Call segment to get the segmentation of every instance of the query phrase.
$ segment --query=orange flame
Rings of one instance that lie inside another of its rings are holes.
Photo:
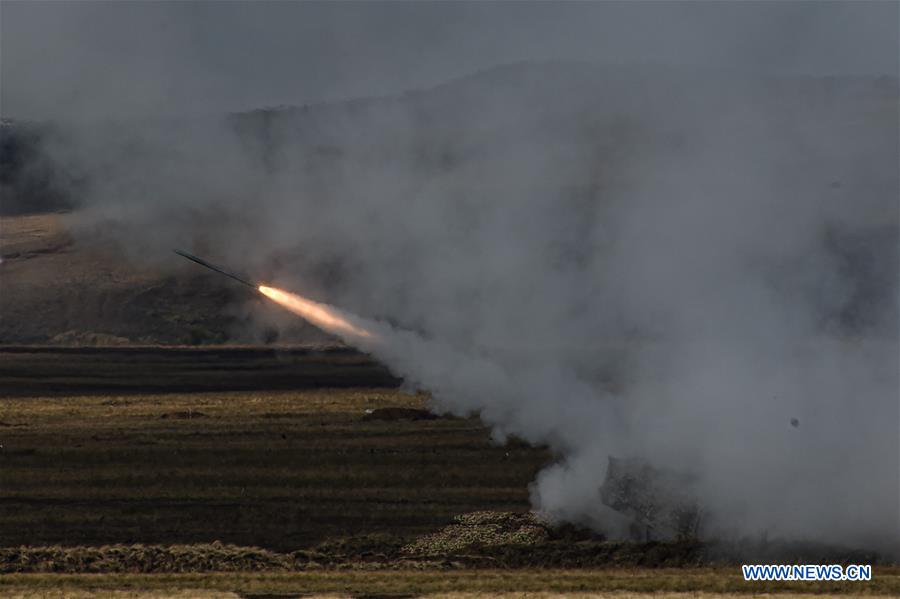
[[[333,307],[312,301],[295,294],[275,288],[260,285],[258,289],[262,294],[310,322],[312,324],[326,331],[341,335],[346,335],[365,338],[372,337],[371,333],[363,328],[350,322]]]

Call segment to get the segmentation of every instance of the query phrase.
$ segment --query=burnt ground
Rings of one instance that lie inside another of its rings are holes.
[[[157,346],[89,347],[41,346],[0,346],[0,396],[73,396],[111,393],[122,394],[182,393],[212,391],[309,389],[319,387],[397,387],[400,382],[383,366],[353,349],[337,346],[294,347],[206,346],[161,347]]]

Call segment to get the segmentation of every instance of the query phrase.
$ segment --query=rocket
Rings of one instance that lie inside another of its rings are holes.
[[[177,254],[200,265],[210,269],[233,279],[258,291],[258,285],[247,281],[238,276],[223,269],[213,265],[200,258],[186,252],[176,249],[172,250]]]

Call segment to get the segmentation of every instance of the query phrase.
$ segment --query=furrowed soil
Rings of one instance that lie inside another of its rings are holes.
[[[528,487],[538,471],[554,459],[548,451],[515,442],[497,447],[479,420],[429,416],[427,394],[406,394],[382,366],[347,348],[159,347],[86,348],[2,347],[0,361],[0,595],[28,597],[193,596],[289,597],[314,593],[344,596],[393,596],[461,592],[484,596],[509,593],[631,593],[706,591],[714,594],[772,592],[900,594],[900,576],[893,566],[878,566],[870,583],[744,584],[735,565],[723,567],[721,555],[696,542],[648,543],[613,542],[574,526],[552,526],[529,512]],[[877,561],[877,556],[828,550],[818,555],[853,564]],[[783,545],[767,555],[785,562],[804,552]]]
[[[0,351],[0,445],[0,533],[3,545],[189,544],[214,542],[279,550],[306,549],[331,538],[386,534],[400,538],[432,531],[458,514],[481,509],[524,510],[528,507],[528,483],[549,456],[538,449],[491,447],[488,431],[474,419],[365,420],[366,411],[387,407],[424,408],[425,395],[409,395],[385,384],[396,383],[383,368],[360,355],[347,351],[195,350],[13,350]],[[168,384],[178,390],[215,388],[221,391],[165,392]]]
[[[238,346],[136,346],[114,347],[0,346],[0,395],[5,396],[73,396],[115,394],[170,394],[178,392],[309,389],[314,388],[378,387],[393,388],[400,384],[383,366],[354,350],[342,346],[266,347]]]

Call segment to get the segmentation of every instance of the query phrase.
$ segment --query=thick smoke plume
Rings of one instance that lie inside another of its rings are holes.
[[[602,505],[598,494],[609,456],[640,457],[661,468],[691,473],[708,514],[703,534],[720,536],[757,534],[838,542],[896,551],[900,524],[897,297],[898,86],[896,77],[767,77],[688,69],[604,67],[592,63],[556,62],[514,64],[400,96],[180,121],[83,122],[59,128],[45,149],[49,160],[80,189],[74,224],[87,235],[114,228],[135,257],[169,259],[171,247],[189,247],[286,289],[344,308],[375,329],[374,339],[347,337],[412,383],[432,392],[434,410],[480,416],[501,442],[510,435],[550,447],[559,460],[540,473],[530,489],[534,507],[553,517],[586,524],[614,535],[625,534],[622,516]]]
[[[587,63],[507,67],[399,98],[234,116],[228,120],[80,130],[52,149],[56,160],[82,172],[91,183],[81,219],[116,223],[140,254],[171,245],[199,245],[248,271],[267,272],[273,284],[315,296],[379,323],[377,341],[350,339],[413,383],[433,392],[435,410],[480,415],[501,440],[510,434],[551,448],[560,458],[533,482],[532,503],[547,514],[621,534],[621,518],[598,501],[608,455],[641,457],[658,466],[693,473],[708,511],[707,535],[758,533],[886,546],[896,540],[898,482],[896,189],[896,80],[734,78],[715,73],[601,68]]]

